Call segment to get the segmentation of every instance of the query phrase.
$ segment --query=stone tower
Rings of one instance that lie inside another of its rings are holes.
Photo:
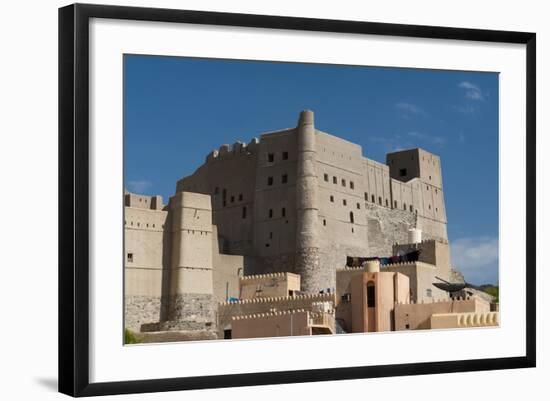
[[[201,194],[185,192],[178,192],[170,200],[171,235],[172,245],[170,277],[170,299],[168,311],[168,320],[179,322],[191,321],[211,325],[214,321],[212,301],[213,288],[212,279],[212,228],[210,196]]]
[[[298,150],[297,148],[296,207],[296,247],[295,272],[301,276],[303,292],[319,292],[318,271],[320,266],[319,253],[318,215],[319,207],[318,180],[315,166],[316,162],[316,138],[314,124],[314,115],[312,111],[306,110],[301,112],[297,128],[296,127]]]

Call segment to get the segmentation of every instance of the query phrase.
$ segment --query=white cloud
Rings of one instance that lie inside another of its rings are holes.
[[[466,277],[480,277],[486,275],[488,270],[495,269],[495,266],[498,266],[499,252],[499,245],[498,238],[494,237],[483,237],[462,238],[455,240],[451,243],[452,266],[463,272]]]
[[[420,132],[412,131],[413,132],[408,132],[408,136],[415,139],[417,141],[422,142],[426,144],[435,146],[440,147],[440,148],[444,146],[446,142],[445,138],[440,136],[428,134]]]
[[[398,102],[396,105],[396,107],[402,110],[409,112],[413,114],[421,114],[422,112],[422,110],[417,106],[413,104],[405,102]]]
[[[144,193],[148,191],[153,185],[152,181],[146,180],[131,180],[127,182],[127,188],[130,192],[139,193]]]
[[[462,81],[458,86],[463,89],[465,90],[465,96],[470,99],[475,100],[483,101],[485,99],[482,91],[480,87],[468,81]]]

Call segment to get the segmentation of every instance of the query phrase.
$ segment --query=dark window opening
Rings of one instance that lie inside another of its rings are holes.
[[[328,174],[324,174],[324,181],[327,182],[328,182],[329,179]]]
[[[406,210],[407,208],[405,202],[403,205],[403,210]]]
[[[366,191],[364,194],[364,200],[367,201],[368,201],[368,194]]]
[[[272,163],[273,161],[274,163],[274,155],[273,153],[269,153],[268,156],[268,162]]]
[[[344,188],[346,185],[346,180],[344,179],[341,180],[341,184]]]
[[[343,199],[343,205],[346,206],[347,204],[347,200],[345,199]]]
[[[233,197],[235,196],[231,196],[230,200],[232,204],[233,203],[234,203],[235,198]]]
[[[225,330],[224,331],[224,339],[231,339],[232,337],[232,331],[231,329],[227,329]]]
[[[350,181],[350,188],[353,189],[354,189],[354,182],[352,181]]]
[[[405,327],[405,329],[408,329],[406,330],[410,329],[410,325],[408,324],[406,324]]]
[[[337,184],[337,177],[333,176],[333,184]]]
[[[224,188],[222,192],[222,203],[224,207],[226,206],[227,190]]]
[[[289,152],[286,151],[282,152],[282,160],[288,160],[288,153]]]
[[[330,198],[330,202],[334,202],[334,196],[331,195]]]
[[[269,218],[272,218],[273,216],[273,209],[269,209]]]
[[[287,174],[283,174],[282,177],[282,181],[283,185],[285,183],[287,183],[288,179],[288,178]]]
[[[350,212],[350,222],[353,223],[354,223],[354,216],[353,212]]]
[[[368,282],[367,285],[367,307],[374,307],[376,306],[375,297],[375,287],[373,282]]]
[[[390,206],[389,205],[388,199],[385,200],[386,207]]]
[[[399,169],[399,173],[401,177],[403,177],[407,176],[407,169],[405,168],[403,169]]]
[[[360,209],[360,203],[356,203],[357,210],[358,209]]]
[[[323,226],[326,226],[326,219],[323,219]]]
[[[127,261],[129,262],[133,262],[133,253],[128,253],[127,256]]]
[[[239,196],[238,200],[241,201],[243,200],[243,194],[239,194]]]
[[[247,211],[247,210],[246,206],[242,208],[242,219],[246,219]]]
[[[270,186],[274,185],[273,184],[273,177],[269,176],[271,177],[268,177],[267,181],[267,185]]]
[[[371,199],[372,203],[375,203],[375,195],[371,195]]]
[[[378,201],[379,199],[379,204],[382,205],[382,199],[380,196],[379,198]]]
[[[413,212],[413,205],[410,205],[410,212]]]
[[[283,207],[281,211],[281,213],[282,217],[286,217],[286,208]]]

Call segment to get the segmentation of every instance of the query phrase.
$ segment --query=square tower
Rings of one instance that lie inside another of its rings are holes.
[[[390,177],[403,182],[407,182],[414,178],[419,178],[424,182],[442,190],[442,182],[440,157],[420,148],[413,149],[405,150],[388,153],[386,157],[386,163],[389,167]]]

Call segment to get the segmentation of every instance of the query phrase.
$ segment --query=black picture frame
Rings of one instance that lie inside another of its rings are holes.
[[[536,151],[536,33],[424,26],[258,15],[98,5],[75,4],[59,9],[59,295],[59,391],[72,396],[87,396],[259,385],[351,379],[534,367],[536,363],[536,184],[535,179]],[[227,26],[377,35],[524,44],[526,48],[526,184],[526,268],[526,355],[516,357],[389,365],[255,373],[114,382],[89,383],[89,191],[89,80],[88,76],[89,46],[89,22],[91,18],[150,21]]]

